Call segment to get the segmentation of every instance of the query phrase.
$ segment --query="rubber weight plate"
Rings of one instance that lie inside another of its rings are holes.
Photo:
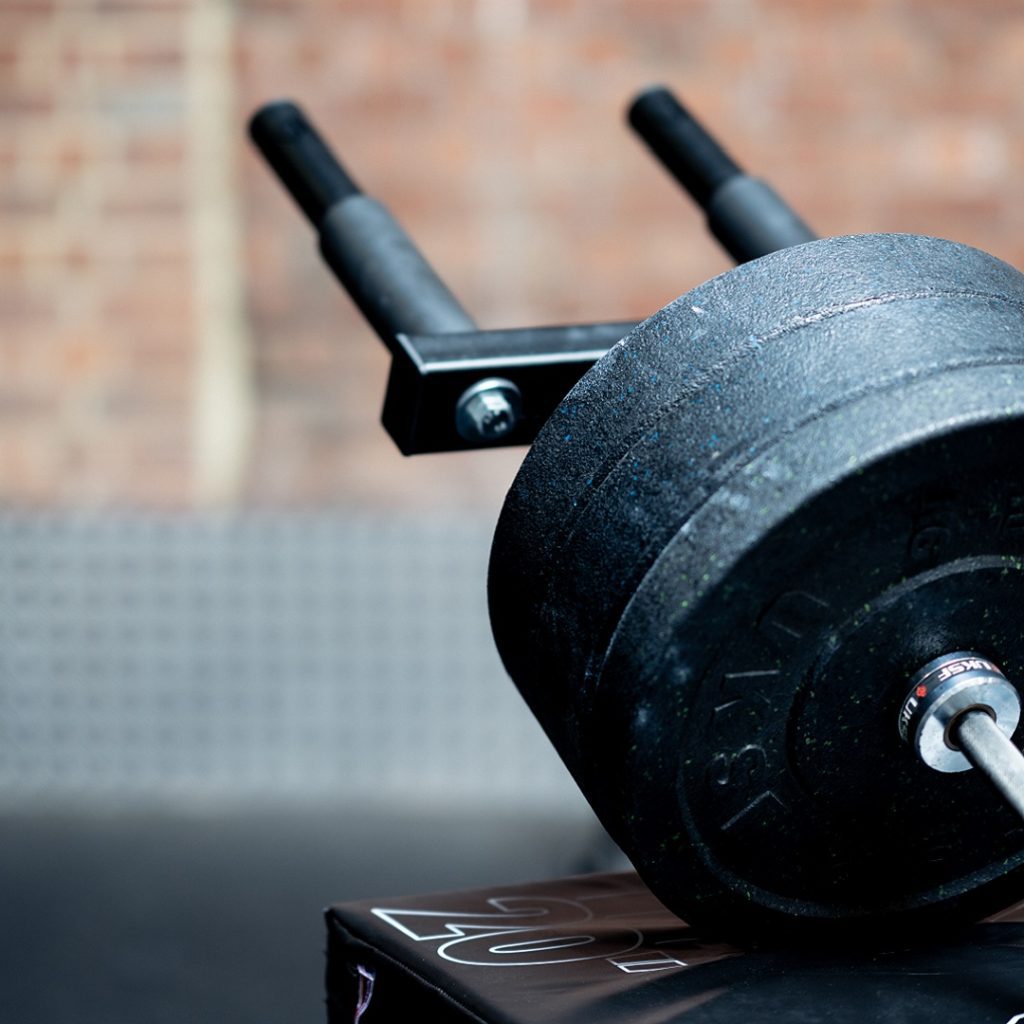
[[[1024,277],[990,256],[953,243],[914,236],[860,236],[813,242],[748,263],[696,289],[644,322],[586,375],[541,432],[508,496],[494,541],[489,590],[495,635],[507,667],[600,817],[659,898],[682,916],[737,935],[767,929],[888,927],[978,917],[1024,894],[1024,827],[975,773],[944,777],[918,764],[898,739],[897,718],[910,676],[924,663],[951,650],[978,650],[1024,680]]]

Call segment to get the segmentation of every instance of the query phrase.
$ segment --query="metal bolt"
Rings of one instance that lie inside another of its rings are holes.
[[[456,428],[461,437],[472,443],[483,443],[497,441],[509,434],[519,422],[522,406],[521,394],[517,386],[509,380],[501,378],[487,378],[474,384],[461,395],[456,405],[455,418]]]

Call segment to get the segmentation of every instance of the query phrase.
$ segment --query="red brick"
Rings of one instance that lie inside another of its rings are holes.
[[[13,88],[7,88],[0,92],[0,120],[12,120],[16,118],[26,119],[31,118],[42,118],[52,113],[54,109],[54,97],[49,93]]]
[[[130,15],[179,14],[187,12],[195,0],[93,0],[97,14],[103,16],[132,14]]]
[[[123,53],[122,60],[127,68],[142,71],[148,75],[153,75],[162,72],[183,70],[185,55],[180,42],[163,41],[155,39],[136,40],[130,38]]]
[[[57,0],[5,0],[3,12],[5,16],[26,16],[36,19],[43,19],[51,17],[55,13],[57,6]]]
[[[146,221],[163,219],[178,220],[186,214],[186,204],[184,198],[179,196],[139,195],[125,194],[102,203],[101,211],[102,217],[114,219],[123,218],[138,219],[144,229],[152,230],[157,229],[156,224],[145,224]]]
[[[234,7],[237,126],[227,153],[244,231],[243,275],[253,347],[257,422],[246,499],[256,502],[496,507],[519,452],[403,461],[376,423],[388,364],[382,347],[317,261],[312,233],[244,140],[244,117],[261,99],[290,92],[304,102],[367,189],[386,200],[483,324],[644,315],[727,264],[690,204],[622,127],[622,110],[633,91],[650,81],[668,80],[750,168],[767,176],[823,231],[907,229],[957,236],[1011,259],[1024,259],[1024,214],[1013,200],[1024,163],[1021,96],[1024,86],[1024,16],[1011,0],[958,4],[750,0],[740,20],[715,0],[531,0],[524,22],[496,36],[484,33],[473,0],[245,0]],[[23,500],[153,502],[175,508],[191,499],[188,431],[197,345],[190,125],[175,112],[186,110],[185,24],[195,0],[83,0],[71,22],[62,4],[9,0],[0,45],[0,211],[3,215],[0,380],[16,381],[23,408],[8,403],[2,423],[21,418],[16,471],[0,482]],[[158,124],[132,99],[151,89]],[[58,415],[38,413],[50,401]]]

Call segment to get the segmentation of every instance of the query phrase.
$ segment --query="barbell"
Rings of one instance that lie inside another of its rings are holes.
[[[392,408],[416,392],[418,421],[445,422],[437,448],[534,441],[501,511],[491,555],[488,588],[493,633],[507,669],[599,817],[656,895],[683,918],[734,937],[909,931],[977,919],[1024,896],[1024,762],[1019,749],[1020,700],[1012,681],[1024,675],[1024,277],[993,256],[950,241],[914,235],[878,234],[818,239],[769,187],[744,173],[665,89],[653,89],[635,101],[630,119],[658,156],[707,211],[710,227],[741,264],[686,294],[638,325],[595,325],[530,332],[478,332],[403,233],[400,260],[387,263],[400,228],[374,208],[372,224],[339,245],[331,224],[358,220],[349,177],[343,194],[319,191],[310,212],[308,162],[293,153],[321,141],[294,106],[276,103],[256,115],[252,134],[319,228],[324,253],[397,357],[410,360],[421,383],[403,386]],[[376,280],[438,315],[439,328],[403,318]],[[468,403],[501,416],[501,430],[490,438],[464,425]],[[605,352],[594,341],[624,334]]]

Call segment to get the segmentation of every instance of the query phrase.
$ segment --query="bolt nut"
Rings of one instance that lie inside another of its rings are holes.
[[[970,710],[981,710],[989,714],[1007,737],[1011,737],[1021,718],[1021,703],[1017,691],[995,664],[974,652],[960,651],[933,660],[920,669],[911,680],[910,692],[901,706],[899,725],[901,737],[912,746],[925,764],[941,772],[957,772],[971,769],[971,762],[951,741],[951,731],[958,716]]]
[[[456,405],[455,418],[456,429],[461,437],[471,443],[485,443],[497,441],[507,436],[519,423],[522,407],[521,393],[515,384],[503,378],[487,378],[474,384],[461,395]]]

